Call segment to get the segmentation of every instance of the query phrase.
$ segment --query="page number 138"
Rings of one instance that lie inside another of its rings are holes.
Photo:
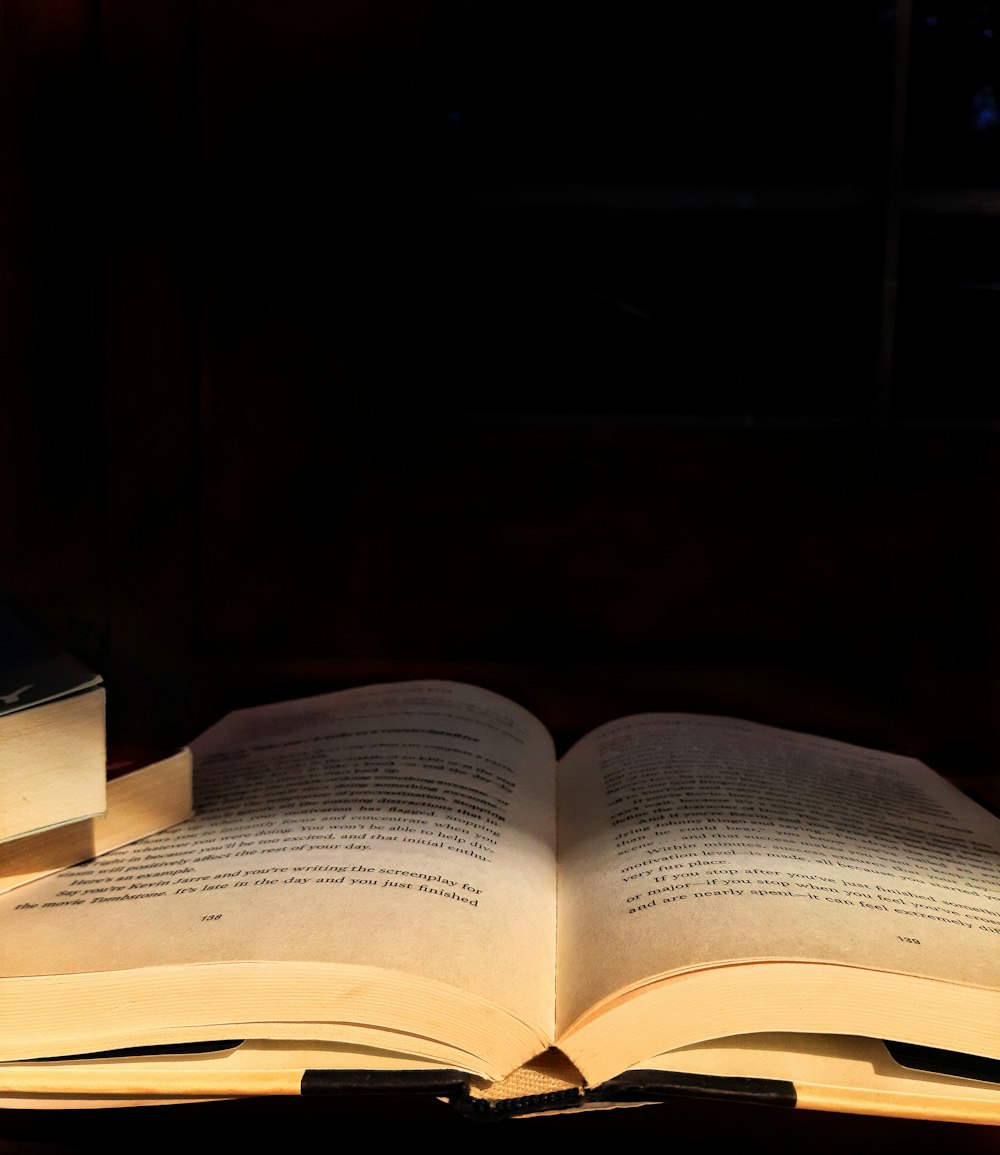
[[[217,914],[202,916],[201,921],[215,921],[221,919],[222,915],[217,913]],[[912,941],[911,939],[906,941]]]

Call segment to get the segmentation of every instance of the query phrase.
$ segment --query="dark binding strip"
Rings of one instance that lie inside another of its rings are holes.
[[[308,1069],[303,1072],[300,1088],[301,1096],[317,1096],[343,1093],[358,1094],[413,1094],[450,1097],[466,1094],[466,1077],[459,1071],[448,1069],[409,1070],[319,1069]]]
[[[920,1071],[1000,1084],[1000,1060],[964,1053],[884,1040],[884,1045],[895,1062],[904,1067]]]
[[[178,1055],[204,1055],[230,1051],[240,1046],[244,1041],[243,1039],[216,1041],[162,1044],[123,1048],[94,1052],[66,1055],[47,1056],[30,1061],[35,1062],[63,1062],[79,1060],[112,1059],[127,1057],[148,1057]]]
[[[589,1092],[587,1098],[592,1101],[609,1102],[641,1102],[684,1096],[753,1103],[792,1108],[797,1107],[797,1093],[793,1083],[782,1080],[721,1076],[713,1076],[654,1070],[634,1070],[615,1077]]]

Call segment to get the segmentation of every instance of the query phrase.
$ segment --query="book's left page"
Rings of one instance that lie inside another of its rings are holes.
[[[554,1028],[555,866],[553,741],[544,726],[523,708],[489,691],[451,682],[427,681],[373,686],[233,712],[193,742],[196,816],[179,826],[0,897],[0,1058],[14,1059],[192,1039],[241,1036],[319,1039],[417,1052],[495,1078],[546,1046]]]

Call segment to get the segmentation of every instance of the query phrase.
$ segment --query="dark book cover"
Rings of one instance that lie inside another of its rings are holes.
[[[98,686],[103,678],[50,638],[21,611],[0,600],[0,717]]]

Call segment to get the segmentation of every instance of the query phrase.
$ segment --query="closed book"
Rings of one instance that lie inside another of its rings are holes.
[[[101,814],[106,808],[106,696],[102,677],[57,643],[19,608],[0,602],[0,842]]]

